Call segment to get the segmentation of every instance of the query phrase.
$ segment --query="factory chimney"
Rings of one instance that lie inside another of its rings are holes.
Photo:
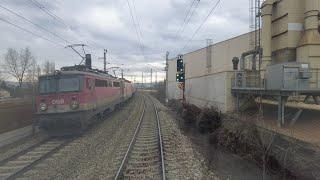
[[[320,4],[319,0],[305,0],[304,21],[304,31],[298,45],[297,54],[297,60],[300,61],[309,62],[314,66],[318,66],[319,68],[320,62],[319,62],[320,57],[318,52],[320,47],[320,41],[319,24],[319,20]],[[317,61],[313,61],[316,57]]]
[[[299,47],[300,46],[311,44],[319,44],[320,40],[320,35],[318,30],[319,26],[319,0],[305,0],[305,13],[304,11],[305,19],[304,23],[305,27],[305,30],[301,39],[299,43]]]
[[[91,54],[86,54],[85,59],[85,64],[86,68],[91,69],[92,69],[92,65]]]
[[[261,44],[263,49],[262,56],[262,60],[261,69],[265,69],[267,65],[271,62],[272,50],[271,52],[272,36],[272,16],[273,0],[268,0],[264,1],[261,8],[262,9],[261,13],[262,11],[261,17],[262,15],[262,37]]]

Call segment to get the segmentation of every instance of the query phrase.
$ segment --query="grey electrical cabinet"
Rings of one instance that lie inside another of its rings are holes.
[[[287,90],[291,91],[300,90],[308,90],[310,87],[310,80],[311,76],[310,69],[310,65],[307,63],[303,63],[294,62],[290,63],[282,63],[278,64],[270,65],[266,68],[266,77],[265,75],[266,89],[269,90]]]

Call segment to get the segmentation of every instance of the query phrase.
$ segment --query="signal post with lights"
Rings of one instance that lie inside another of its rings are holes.
[[[177,62],[177,67],[176,80],[178,88],[182,90],[183,91],[182,96],[183,96],[182,98],[183,104],[185,101],[185,66],[183,60],[183,55],[178,55]]]

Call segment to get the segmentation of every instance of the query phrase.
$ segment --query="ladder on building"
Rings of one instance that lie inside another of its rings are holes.
[[[261,30],[260,32],[261,26],[261,5],[264,0],[249,0],[249,24],[250,32],[252,32],[249,38],[250,49],[252,50],[256,49],[256,50],[260,48],[261,46]],[[259,55],[258,57],[254,57],[252,58],[256,58],[257,61],[254,62],[261,62],[261,56]],[[260,63],[258,66],[260,71]]]

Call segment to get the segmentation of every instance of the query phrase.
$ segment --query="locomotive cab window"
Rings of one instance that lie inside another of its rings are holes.
[[[120,87],[120,82],[113,82],[113,87]]]
[[[109,85],[108,81],[104,80],[102,80],[96,79],[95,82],[95,86],[98,87],[109,87]]]
[[[60,92],[73,92],[80,91],[82,86],[82,79],[81,77],[61,76],[63,77],[48,76],[46,77],[44,77],[40,78],[39,83],[39,90],[40,94],[44,94]]]
[[[66,92],[79,91],[80,89],[80,80],[77,78],[70,78],[66,79],[60,79],[59,82],[59,91],[62,92]]]

